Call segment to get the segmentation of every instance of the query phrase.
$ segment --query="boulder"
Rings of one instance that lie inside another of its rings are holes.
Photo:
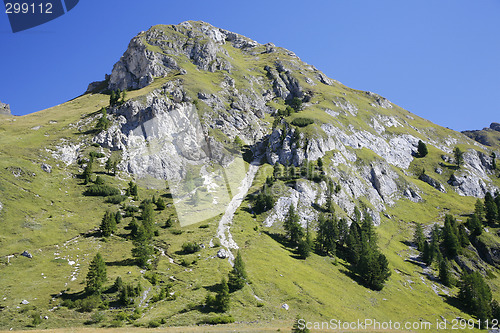
[[[25,305],[29,304],[29,301],[25,300],[23,300],[22,299],[21,304]]]
[[[49,164],[42,163],[41,168],[44,171],[48,173],[51,173],[52,171],[52,166],[48,165]]]
[[[217,253],[217,257],[222,259],[226,259],[229,255],[225,249],[220,249]]]
[[[289,305],[285,303],[281,306],[282,309],[289,310]]]
[[[32,254],[31,254],[27,251],[25,250],[21,255],[25,257],[30,258],[30,259],[33,258]]]
[[[428,175],[424,173],[420,175],[419,179],[427,183],[428,184],[441,192],[446,193],[446,190],[442,184],[436,180],[432,178]]]

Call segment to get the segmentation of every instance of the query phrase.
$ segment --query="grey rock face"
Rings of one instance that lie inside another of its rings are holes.
[[[490,128],[493,130],[498,131],[500,131],[500,123],[499,123],[494,122],[490,124]]]
[[[227,252],[225,249],[219,249],[217,253],[217,257],[221,259],[226,259],[228,257],[228,253]]]
[[[419,176],[419,179],[427,183],[428,184],[441,192],[446,193],[446,191],[445,187],[441,183],[436,180],[432,178],[428,175],[424,173]]]
[[[11,115],[10,105],[0,102],[0,115]]]

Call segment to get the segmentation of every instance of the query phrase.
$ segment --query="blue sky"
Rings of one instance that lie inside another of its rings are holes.
[[[155,0],[136,1],[120,0],[80,0],[79,4],[65,15],[44,25],[16,34],[11,33],[6,13],[0,13],[0,76],[0,101],[10,104],[15,116],[37,111],[62,103],[83,93],[90,82],[103,79],[123,53],[132,37],[155,24],[176,24],[186,20],[202,20],[219,27],[245,35],[261,43],[270,42],[293,51],[303,60],[352,88],[373,91],[414,113],[436,123],[456,130],[479,129],[495,121],[500,122],[498,99],[500,95],[500,0],[469,1],[457,0],[374,0],[248,1],[177,1]]]

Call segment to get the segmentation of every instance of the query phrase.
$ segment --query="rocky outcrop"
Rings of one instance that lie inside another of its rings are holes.
[[[441,192],[446,193],[446,190],[444,186],[438,181],[434,179],[428,175],[424,173],[422,173],[419,177],[419,179],[428,184],[436,189]]]
[[[500,132],[500,123],[498,123],[494,122],[490,124],[490,127],[492,130]]]
[[[481,152],[471,149],[463,153],[464,164],[460,169],[450,177],[448,184],[454,187],[457,193],[464,196],[472,196],[480,198],[483,198],[486,193],[490,192],[494,193],[497,188],[490,183],[489,174],[492,168],[492,158]]]
[[[466,135],[476,141],[484,145],[497,148],[500,146],[500,123],[492,122],[488,128],[484,128],[481,130],[473,130],[463,131],[462,133]]]
[[[0,115],[11,115],[10,105],[0,102]]]

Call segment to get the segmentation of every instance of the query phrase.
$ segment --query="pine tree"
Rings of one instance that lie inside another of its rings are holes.
[[[424,158],[423,157],[427,156],[428,152],[428,150],[426,144],[421,140],[419,140],[418,143],[418,157]]]
[[[357,222],[353,221],[350,226],[348,235],[346,240],[346,244],[348,248],[348,260],[354,267],[358,264],[361,251],[361,240],[360,236],[361,230]]]
[[[463,153],[460,149],[459,147],[455,147],[453,151],[454,156],[456,165],[459,167],[463,164]]]
[[[115,214],[115,220],[116,224],[120,224],[122,220],[122,216],[120,211],[117,211]]]
[[[103,107],[101,110],[101,114],[102,114],[101,118],[99,119],[96,125],[96,130],[100,132],[102,131],[106,131],[109,127],[110,126],[110,122],[108,118],[107,117],[107,109]]]
[[[471,273],[463,272],[459,284],[459,291],[458,298],[466,310],[471,314],[484,321],[491,318],[491,307],[492,295],[489,287],[480,273],[476,271]]]
[[[463,248],[467,247],[470,243],[467,232],[466,232],[464,224],[460,224],[458,228],[458,233],[459,241],[461,248]]]
[[[343,218],[341,218],[337,220],[338,230],[338,242],[339,246],[343,246],[346,241],[347,237],[348,237],[349,229],[347,222],[347,220]]]
[[[482,223],[485,217],[485,208],[483,202],[479,199],[477,199],[475,205],[475,214],[481,223]]]
[[[489,225],[492,225],[497,221],[498,217],[498,208],[492,195],[488,192],[485,196],[484,202],[485,212],[485,216],[486,220]]]
[[[109,237],[115,230],[116,232],[116,218],[115,214],[108,211],[106,211],[101,223],[100,228],[101,232],[104,237]]]
[[[106,265],[100,253],[97,253],[93,259],[90,265],[89,270],[86,277],[86,292],[92,294],[100,293],[102,289],[103,285],[107,280]]]
[[[230,299],[229,288],[227,282],[225,278],[222,278],[221,285],[220,289],[216,296],[215,300],[217,309],[221,312],[225,312],[229,311],[230,307]]]
[[[476,214],[472,214],[468,219],[467,222],[467,226],[473,236],[478,236],[482,234],[483,229],[482,224]]]
[[[243,288],[247,279],[247,275],[245,269],[245,265],[242,258],[239,249],[235,258],[233,269],[229,272],[228,281],[228,285],[231,291],[235,291]]]
[[[422,260],[426,265],[430,265],[432,262],[432,257],[429,243],[425,240],[424,239],[424,243],[422,253]]]
[[[109,173],[113,167],[113,159],[112,161],[111,157],[108,157],[107,161],[106,159],[106,164],[104,165],[104,169],[106,169],[106,172]]]
[[[492,169],[495,170],[497,169],[496,160],[496,156],[495,152],[492,152],[490,156],[492,160]]]
[[[165,210],[166,208],[165,202],[164,202],[163,198],[159,197],[155,203],[156,205],[158,210]]]
[[[299,241],[304,235],[303,229],[299,223],[299,217],[296,213],[293,204],[290,205],[289,211],[284,223],[284,228],[292,246],[297,246]]]
[[[148,262],[152,255],[154,251],[153,247],[150,244],[151,236],[149,236],[145,229],[143,225],[139,225],[134,239],[133,241],[134,247],[132,250],[132,255],[136,260],[137,265],[141,267],[148,267]]]
[[[460,251],[460,246],[458,234],[458,230],[456,230],[456,220],[450,215],[445,215],[445,221],[443,231],[443,245],[449,257],[455,257]]]
[[[444,258],[440,261],[439,266],[439,278],[442,283],[446,286],[451,287],[452,283],[451,282],[451,276],[449,264],[448,259]]]
[[[322,158],[320,158],[322,157],[318,158],[317,163],[318,167],[321,172],[323,171],[323,166],[324,166]]]
[[[297,251],[301,258],[305,259],[310,256],[311,249],[313,244],[310,234],[309,229],[309,225],[307,225],[305,237],[301,238],[299,241]]]
[[[434,224],[434,225],[431,231],[431,240],[429,246],[429,262],[425,262],[429,265],[431,264],[440,252],[439,249],[439,244],[441,239],[441,235],[440,228],[438,224]]]
[[[93,159],[91,156],[83,172],[82,176],[84,179],[84,183],[85,185],[89,183],[91,180],[92,173]]]
[[[423,233],[423,229],[421,224],[417,223],[415,223],[415,230],[413,240],[416,246],[419,251],[423,251],[424,247],[425,237]]]
[[[321,254],[329,255],[335,255],[336,251],[336,241],[337,243],[339,233],[337,219],[330,215],[327,219],[324,214],[320,214],[318,221],[318,229],[315,242],[316,251]]]

